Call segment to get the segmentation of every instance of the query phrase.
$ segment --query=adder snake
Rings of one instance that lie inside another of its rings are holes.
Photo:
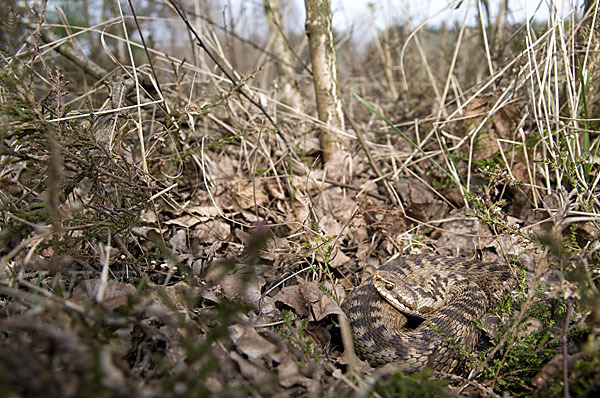
[[[402,371],[415,372],[427,366],[437,370],[451,372],[458,368],[462,361],[461,349],[473,349],[478,341],[479,331],[475,321],[482,316],[500,294],[508,292],[515,284],[515,278],[509,271],[507,266],[496,262],[486,262],[428,254],[402,256],[392,262],[381,267],[348,297],[343,307],[351,323],[357,355],[376,367],[393,361]]]

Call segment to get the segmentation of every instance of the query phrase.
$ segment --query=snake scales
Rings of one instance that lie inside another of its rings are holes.
[[[474,349],[480,332],[474,321],[482,316],[498,296],[514,286],[515,279],[506,266],[496,262],[486,262],[428,254],[402,256],[392,262],[381,267],[349,296],[344,305],[344,309],[350,320],[357,354],[375,367],[394,362],[402,371],[415,372],[427,366],[436,370],[450,372],[456,370],[464,358],[460,353],[461,349]]]

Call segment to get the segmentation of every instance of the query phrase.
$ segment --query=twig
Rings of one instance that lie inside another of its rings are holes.
[[[342,188],[349,189],[356,191],[363,191],[363,188],[361,188],[357,186],[345,183],[341,183],[330,179],[325,179],[324,181],[329,184],[337,186]],[[370,191],[364,191],[365,194],[372,197],[387,202],[385,203],[390,203],[391,201],[389,198]]]
[[[55,50],[59,53],[82,69],[86,73],[95,79],[103,81],[106,79],[110,72],[90,59],[83,53],[73,47],[64,40],[60,38],[48,29],[40,29],[40,36],[45,43],[49,45],[53,45]],[[145,43],[143,42],[145,51],[146,51],[152,72],[155,77],[156,88],[142,73],[137,73],[136,76],[140,83],[141,87],[150,98],[154,99],[152,94],[161,89],[157,78]],[[165,108],[163,96],[159,94],[160,100],[151,102],[157,104],[166,116],[166,119],[169,123],[174,124],[170,114],[169,110]],[[143,36],[140,30],[139,33],[143,41]]]
[[[105,79],[109,72],[108,71],[92,61],[84,54],[79,51],[66,42],[59,38],[52,32],[48,29],[40,29],[40,34],[43,41],[48,44],[56,43],[55,50],[60,54],[74,63],[82,69],[86,73],[98,80],[101,80]]]
[[[274,120],[270,115],[263,107],[262,105],[248,95],[242,88],[245,83],[242,81],[237,81],[232,74],[228,72],[207,47],[204,42],[190,23],[187,17],[175,3],[173,0],[168,0],[171,5],[180,17],[188,29],[194,36],[198,44],[215,64],[220,71],[228,78],[238,92],[252,104],[260,110],[274,128],[276,133],[280,136],[287,146],[287,148],[295,159],[300,160],[300,158],[295,151]]]
[[[563,393],[564,398],[570,398],[569,386],[569,382],[568,371],[569,367],[568,354],[568,347],[567,349],[568,339],[569,324],[572,313],[573,305],[570,296],[567,300],[567,313],[565,318],[565,322],[564,326],[562,339],[563,347]]]
[[[362,135],[359,128],[355,123],[353,119],[349,114],[345,106],[343,108],[344,115],[350,124],[356,135],[360,144],[366,155],[369,163],[371,167],[376,174],[380,179],[388,195],[390,201],[395,205],[399,205],[404,213],[404,208],[398,198],[382,171],[378,167],[369,149],[367,144]]]
[[[108,282],[108,276],[110,259],[111,243],[111,234],[109,229],[107,236],[107,243],[103,248],[101,243],[99,243],[99,252],[100,254],[104,253],[103,265],[100,278],[100,282],[96,293],[95,300],[99,303],[103,301],[106,289]]]

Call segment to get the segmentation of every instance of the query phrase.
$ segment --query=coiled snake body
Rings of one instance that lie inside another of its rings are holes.
[[[452,372],[462,363],[461,350],[475,348],[480,331],[474,321],[481,317],[500,294],[505,293],[515,286],[515,279],[505,264],[427,254],[402,256],[392,262],[381,267],[359,287],[353,291],[344,304],[344,309],[351,323],[357,355],[375,366],[394,362],[402,371],[415,372],[427,366],[436,370]]]

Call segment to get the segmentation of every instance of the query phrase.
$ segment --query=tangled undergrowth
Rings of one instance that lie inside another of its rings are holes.
[[[555,18],[543,29],[518,28],[490,77],[471,82],[472,59],[459,58],[442,100],[435,81],[427,81],[418,62],[403,69],[410,83],[401,100],[389,98],[377,65],[365,71],[352,69],[350,49],[340,48],[341,87],[353,129],[348,129],[349,151],[340,151],[325,166],[321,164],[310,88],[305,92],[308,110],[300,111],[277,101],[277,91],[259,86],[267,71],[256,67],[234,84],[198,53],[200,62],[191,62],[127,39],[123,42],[136,56],[132,66],[121,65],[102,80],[82,76],[44,32],[57,27],[40,18],[28,26],[26,45],[14,53],[3,45],[0,77],[0,394],[4,396],[341,396],[565,396],[589,396],[600,390],[600,295],[598,291],[599,149],[597,95],[593,82],[598,33],[584,29],[597,11],[591,10],[585,18]],[[465,365],[459,374],[440,374],[426,369],[414,375],[372,368],[344,353],[340,305],[347,293],[393,255],[421,252],[499,259],[514,271],[520,286],[479,322],[483,335],[474,352],[463,350]],[[199,32],[224,64],[227,58],[209,24]],[[558,38],[564,32],[581,39],[582,49]],[[58,33],[70,41],[79,39],[75,25]],[[310,87],[310,74],[302,72],[297,85]],[[98,27],[93,31],[114,41],[123,40]],[[356,134],[363,134],[367,147],[360,144]],[[418,58],[416,48],[403,56]]]

